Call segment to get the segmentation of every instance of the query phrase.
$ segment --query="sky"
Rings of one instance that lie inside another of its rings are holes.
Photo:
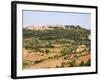
[[[51,24],[52,25],[53,24],[68,25],[79,25],[84,28],[89,29],[91,28],[91,14],[87,13],[79,13],[65,12],[54,12],[48,11],[50,12],[42,11],[32,11],[24,10],[23,13],[23,27],[26,27],[30,25],[39,24],[44,24],[44,25],[48,24],[46,25]]]

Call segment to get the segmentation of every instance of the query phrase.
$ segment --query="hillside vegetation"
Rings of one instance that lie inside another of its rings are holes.
[[[70,25],[66,25],[65,28],[59,27],[55,26],[57,27],[48,26],[52,29],[38,30],[30,30],[23,28],[23,69],[38,68],[54,68],[69,67],[90,66],[91,64],[91,59],[90,55],[91,47],[90,49],[91,43],[91,42],[89,38],[90,34],[90,30],[83,28],[79,26]]]

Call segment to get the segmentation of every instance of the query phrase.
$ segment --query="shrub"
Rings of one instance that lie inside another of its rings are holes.
[[[69,62],[69,67],[73,67],[76,66],[76,61],[75,60],[71,60],[73,61]]]
[[[74,66],[73,62],[69,62],[69,67],[73,67]]]
[[[64,59],[67,59],[65,56]]]
[[[80,61],[82,62],[78,65],[80,66],[84,66],[84,61]]]
[[[29,64],[27,62],[23,62],[24,67],[25,66]]]
[[[89,58],[88,60],[85,64],[83,60],[79,65],[80,66],[90,66],[91,64],[91,60]]]
[[[53,57],[48,57],[48,59],[51,59]]]
[[[47,48],[45,51],[46,55],[47,54],[50,52]]]
[[[23,66],[23,68],[29,66],[30,65],[30,61],[26,61],[26,60],[22,62]]]
[[[34,64],[40,63],[42,61],[40,60],[36,60],[38,61],[34,61]]]
[[[85,64],[85,66],[90,66],[91,64],[91,60],[89,58],[88,60]]]
[[[59,68],[59,66],[56,66],[56,68]]]

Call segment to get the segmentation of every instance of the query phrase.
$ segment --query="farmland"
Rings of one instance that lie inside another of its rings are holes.
[[[56,68],[73,67],[79,67],[90,66],[91,64],[91,40],[89,38],[90,32],[91,34],[90,30],[83,28],[80,26],[68,25],[64,25],[64,29],[63,27],[54,27],[50,26],[49,25],[50,29],[38,30],[33,30],[35,29],[30,30],[30,29],[23,28],[23,63],[23,69],[30,69],[47,68]]]

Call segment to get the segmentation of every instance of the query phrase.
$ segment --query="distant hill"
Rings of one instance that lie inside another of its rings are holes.
[[[80,26],[76,25],[78,26],[68,25],[60,25],[56,24],[48,25],[39,24],[37,25],[31,25],[24,28],[27,30],[48,30],[61,29],[72,28],[75,27],[73,28],[77,27],[80,28]]]
[[[24,28],[26,30],[49,30],[62,29],[76,29],[74,28],[81,29],[86,29],[84,28],[83,28],[78,25],[61,25],[57,24],[47,25],[41,24],[37,24],[35,25],[31,25]]]

